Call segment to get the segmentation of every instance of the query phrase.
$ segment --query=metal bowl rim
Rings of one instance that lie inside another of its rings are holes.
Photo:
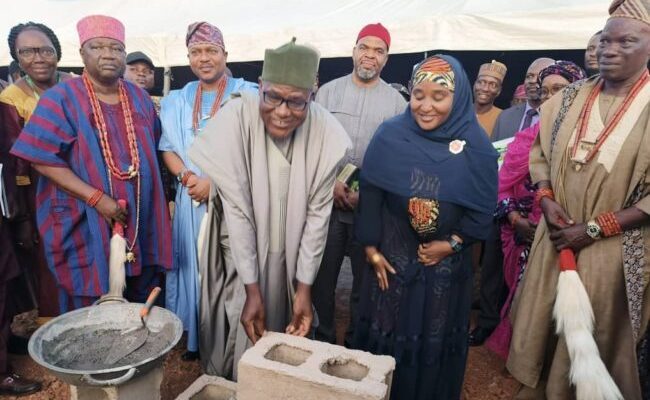
[[[167,309],[161,307],[155,306],[156,309],[165,313],[172,317],[170,321],[174,324],[175,336],[168,346],[158,355],[143,360],[137,363],[113,368],[98,370],[73,370],[60,367],[47,363],[41,355],[37,355],[34,349],[36,338],[38,338],[54,324],[74,317],[78,314],[85,313],[96,307],[127,307],[131,306],[142,307],[141,303],[124,303],[122,304],[104,304],[86,307],[71,311],[56,317],[39,327],[32,335],[28,343],[28,352],[31,358],[46,369],[66,374],[78,375],[89,374],[93,375],[118,372],[127,370],[141,366],[151,362],[169,353],[180,340],[183,333],[183,328],[181,320],[174,313]]]

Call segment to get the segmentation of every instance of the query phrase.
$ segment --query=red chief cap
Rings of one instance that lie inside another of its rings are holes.
[[[380,38],[386,45],[389,49],[391,40],[390,34],[386,28],[380,23],[375,24],[369,24],[362,28],[358,35],[357,40],[357,44],[360,39],[369,36],[374,36]]]
[[[125,42],[125,29],[123,24],[115,18],[109,16],[99,15],[92,15],[83,18],[77,22],[77,27],[80,43],[81,46],[88,40],[96,38],[107,38],[116,40],[124,44]]]

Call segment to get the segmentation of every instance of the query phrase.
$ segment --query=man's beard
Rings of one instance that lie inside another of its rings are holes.
[[[371,80],[376,77],[377,73],[377,70],[372,69],[368,69],[360,67],[356,69],[356,73],[359,79],[364,80],[362,81],[367,81]]]

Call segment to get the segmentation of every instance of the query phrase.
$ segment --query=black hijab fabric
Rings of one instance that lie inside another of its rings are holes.
[[[361,177],[372,184],[385,190],[405,197],[420,196],[423,191],[440,201],[450,202],[475,211],[492,214],[497,203],[497,161],[498,155],[485,133],[478,123],[473,105],[471,86],[464,70],[458,60],[446,55],[433,56],[448,62],[454,72],[455,88],[451,112],[447,120],[434,130],[428,131],[421,129],[413,117],[409,106],[404,113],[384,122],[377,130],[367,150],[361,171]],[[456,141],[465,141],[464,148],[459,154],[453,154],[450,150],[450,143]]]

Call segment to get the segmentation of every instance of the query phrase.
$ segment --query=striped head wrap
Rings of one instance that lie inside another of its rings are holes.
[[[650,0],[614,0],[610,6],[609,9],[610,18],[629,18],[638,20],[650,25]]]
[[[455,88],[455,77],[452,68],[448,62],[437,56],[433,56],[426,59],[414,67],[409,86],[410,92],[418,84],[426,81],[436,83],[447,88],[449,91],[454,92]]]
[[[206,22],[196,22],[189,25],[186,36],[186,45],[188,48],[200,44],[208,44],[217,46],[221,48],[225,51],[225,47],[222,33],[217,27]]]

